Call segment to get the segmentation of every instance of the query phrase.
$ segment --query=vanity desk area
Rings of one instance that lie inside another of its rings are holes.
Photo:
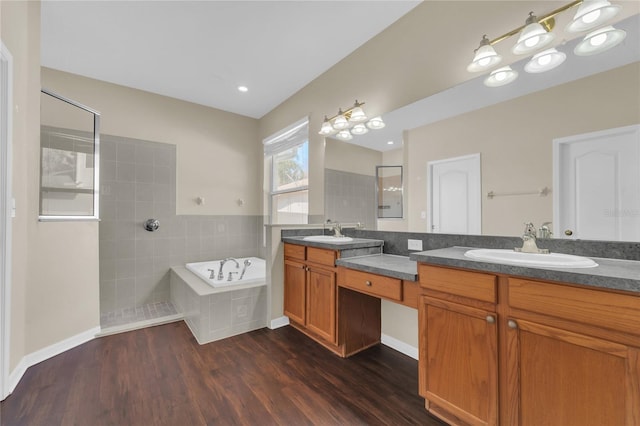
[[[417,280],[417,264],[406,257],[382,254],[383,240],[353,238],[346,242],[308,241],[301,237],[285,237],[284,241],[284,312],[289,318],[291,325],[341,357],[347,357],[380,343],[381,329],[381,298],[418,309],[419,286]]]
[[[293,326],[344,358],[380,342],[380,298],[418,309],[419,349],[419,392],[431,413],[453,425],[533,425],[548,424],[577,425],[640,425],[640,261],[593,257],[598,266],[589,268],[531,267],[473,259],[464,255],[470,247],[448,247],[400,256],[382,253],[383,241],[354,238],[352,242],[335,244],[308,242],[301,237],[282,238],[285,248],[285,312]]]

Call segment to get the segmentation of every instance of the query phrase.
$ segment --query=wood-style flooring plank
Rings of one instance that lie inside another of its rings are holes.
[[[0,403],[0,426],[113,425],[149,426],[218,425],[445,425],[425,412],[423,399],[418,396],[417,361],[380,345],[343,360],[289,326],[274,330],[263,329],[200,346],[182,321],[160,326],[99,338],[29,368],[11,396]]]

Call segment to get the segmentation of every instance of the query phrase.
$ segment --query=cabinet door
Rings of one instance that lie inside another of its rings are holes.
[[[497,354],[497,334],[496,313],[423,296],[422,295],[419,308],[420,334],[419,338],[420,352],[419,359],[420,393],[426,400],[426,407],[433,414],[454,424],[493,425],[497,424],[497,385],[498,381]]]
[[[309,266],[307,269],[307,320],[306,325],[308,329],[314,332],[329,342],[337,344],[336,321],[336,294],[337,292],[335,272]]]
[[[565,426],[640,425],[640,349],[556,328],[522,320],[513,319],[508,321],[507,341],[515,351],[511,351],[508,362],[509,376],[516,380],[509,383],[509,391],[519,393],[519,406],[510,417],[522,426],[552,425]]]
[[[305,326],[306,292],[306,268],[304,264],[288,260],[285,260],[284,265],[284,314],[288,316],[290,320]]]

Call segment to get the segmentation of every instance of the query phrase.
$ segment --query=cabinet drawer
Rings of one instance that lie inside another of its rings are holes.
[[[376,296],[398,301],[402,301],[402,287],[401,280],[374,274],[354,270],[346,268],[339,268],[338,279],[339,286],[345,287]]]
[[[509,303],[511,307],[553,316],[578,322],[621,331],[640,336],[640,297],[632,295],[626,295],[605,291],[588,289],[515,278],[509,278]]]
[[[306,260],[305,255],[305,251],[306,247],[304,246],[292,244],[288,244],[284,243],[284,256],[290,258],[301,260]]]
[[[418,269],[420,284],[423,288],[478,300],[491,303],[496,303],[497,299],[497,277],[494,275],[457,270],[421,264],[419,264]]]
[[[337,256],[337,252],[333,250],[313,247],[307,247],[307,261],[328,266],[334,267]]]

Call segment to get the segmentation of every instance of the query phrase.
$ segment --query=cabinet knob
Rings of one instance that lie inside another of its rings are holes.
[[[487,315],[486,318],[487,323],[491,324],[495,323],[495,317],[491,315]]]
[[[365,280],[365,285],[367,286],[371,286],[372,284],[371,282],[367,280],[366,282]]]
[[[516,329],[517,329],[518,326],[516,321],[512,320],[509,320],[507,324],[509,328]]]

